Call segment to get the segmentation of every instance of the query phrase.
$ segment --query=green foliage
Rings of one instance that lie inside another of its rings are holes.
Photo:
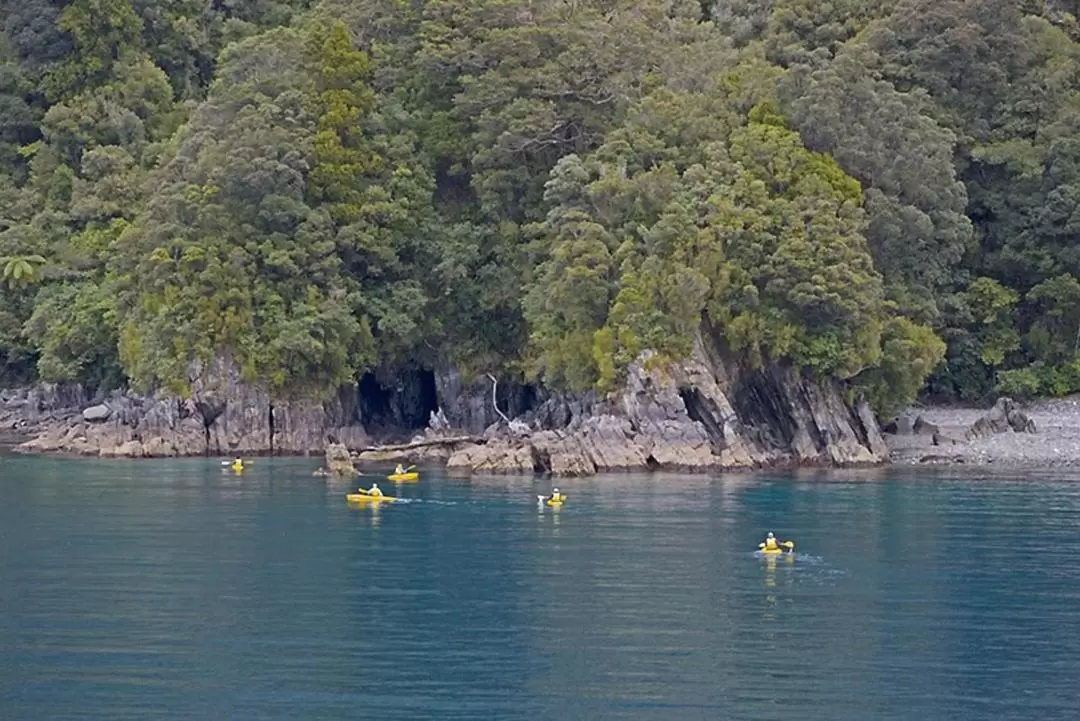
[[[976,329],[980,360],[992,368],[1002,365],[1007,354],[1018,349],[1020,345],[1020,338],[1012,322],[1011,313],[1019,298],[1015,292],[990,278],[982,277],[974,280],[964,294],[964,298],[973,317],[972,329]]]
[[[468,373],[525,368],[555,387],[614,389],[628,365],[650,350],[656,363],[685,357],[703,327],[752,365],[781,360],[848,383],[886,412],[912,399],[929,373],[926,393],[968,399],[1073,392],[1080,335],[1080,49],[1076,21],[1051,6],[1002,0],[768,0],[584,0],[568,3],[551,0],[265,0],[211,3],[195,0],[6,1],[0,44],[0,378],[186,388],[192,369],[226,358],[279,394],[331,392],[363,370],[452,363]]]
[[[40,255],[18,255],[12,256],[0,257],[0,265],[2,269],[0,273],[0,281],[12,289],[25,287],[37,283],[41,276],[40,268],[48,261]]]
[[[363,213],[364,189],[357,184],[356,179],[377,171],[379,158],[371,154],[364,141],[364,125],[375,101],[373,92],[366,84],[371,66],[366,53],[354,49],[346,27],[339,22],[330,29],[319,51],[317,84],[320,89],[319,115],[314,142],[316,164],[308,179],[310,196],[318,202],[328,203],[332,218],[343,223],[356,219]]]
[[[996,389],[999,394],[1028,399],[1040,396],[1060,397],[1080,392],[1080,357],[1070,361],[1054,365],[1047,365],[1040,361],[1036,361],[1025,367],[999,372]]]
[[[131,0],[73,0],[60,14],[56,27],[72,36],[74,53],[54,69],[46,82],[47,93],[55,100],[61,100],[80,93],[106,80],[115,63],[126,58],[138,45],[142,29],[141,22],[131,5]]]
[[[886,318],[880,280],[865,244],[859,185],[826,156],[809,152],[771,104],[760,104],[750,111],[747,124],[730,130],[720,125],[686,143],[685,131],[723,102],[724,86],[710,92],[677,98],[665,93],[663,99],[682,107],[685,113],[671,124],[659,125],[652,114],[662,106],[644,100],[624,127],[585,161],[571,155],[559,163],[548,184],[547,199],[553,206],[537,231],[544,254],[527,296],[526,313],[533,331],[531,339],[547,382],[611,389],[631,362],[647,349],[667,358],[686,357],[705,316],[723,334],[731,348],[756,363],[783,358],[827,376],[852,377],[880,361],[881,328]]]
[[[913,399],[921,389],[926,379],[945,357],[946,344],[934,334],[931,328],[917,324],[904,317],[897,317],[889,320],[883,330],[881,363],[858,377],[857,384],[881,415],[889,415],[899,410]]]

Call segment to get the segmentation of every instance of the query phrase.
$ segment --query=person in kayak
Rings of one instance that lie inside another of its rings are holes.
[[[561,494],[558,488],[554,488],[550,500],[554,502],[561,502],[565,500],[565,495]]]
[[[396,467],[394,473],[394,475],[402,475],[406,472],[405,471],[404,467],[399,463]]]
[[[378,487],[377,483],[373,483],[371,488],[367,493],[372,496],[376,496],[380,497],[384,495],[382,491]]]
[[[778,550],[779,546],[777,541],[773,533],[769,532],[767,536],[763,545],[763,549],[770,551]]]

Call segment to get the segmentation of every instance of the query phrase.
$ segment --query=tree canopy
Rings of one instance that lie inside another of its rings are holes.
[[[192,366],[224,357],[279,396],[328,394],[367,371],[452,363],[465,373],[519,373],[555,388],[609,390],[645,349],[668,361],[687,356],[698,333],[708,333],[749,366],[784,361],[868,395],[883,414],[923,393],[975,401],[996,393],[1061,394],[1080,390],[1080,35],[1075,18],[1055,6],[1005,0],[842,0],[837,2],[713,0],[276,0],[209,4],[185,0],[0,0],[0,382],[49,381],[187,391]]]

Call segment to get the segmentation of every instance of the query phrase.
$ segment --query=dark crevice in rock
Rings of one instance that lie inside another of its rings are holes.
[[[223,414],[226,409],[226,403],[216,403],[209,401],[198,400],[194,402],[196,408],[202,418],[204,426],[209,429],[219,417]]]
[[[357,390],[357,415],[369,432],[379,427],[388,427],[393,425],[393,416],[391,408],[391,392],[383,387],[372,373],[366,373],[359,380]]]
[[[534,472],[544,474],[550,474],[552,467],[550,454],[547,450],[540,449],[535,446],[531,446],[531,450],[533,462],[533,468]]]
[[[721,417],[720,411],[713,402],[703,396],[697,389],[688,387],[680,387],[678,391],[686,409],[687,414],[691,420],[701,423],[704,427],[708,436],[714,453],[718,454],[724,449],[724,430],[717,419]]]
[[[268,424],[269,452],[272,456],[274,452],[274,436],[275,432],[274,419],[274,408],[273,404],[269,404],[268,409]]]
[[[761,373],[754,373],[738,386],[734,395],[733,404],[739,417],[754,441],[760,448],[790,448],[796,431],[794,421],[784,408],[782,402],[768,377]]]
[[[203,423],[205,439],[205,448],[204,452],[208,455],[212,453],[212,437],[211,428],[217,420],[225,412],[227,404],[223,402],[219,403],[215,403],[211,401],[195,400],[195,406],[201,417]]]
[[[645,459],[647,469],[651,471],[655,471],[660,469],[661,465],[654,456],[650,454]]]
[[[507,405],[515,415],[522,415],[532,411],[538,406],[538,394],[536,386],[529,384],[525,384],[511,388],[516,392],[516,399],[509,399]]]
[[[870,434],[864,422],[864,419],[860,412],[864,401],[858,399],[851,409],[848,415],[852,429],[855,433],[859,443],[869,448],[871,445]]]
[[[825,436],[815,416],[815,409],[826,410],[827,403],[823,403],[824,397],[820,394],[815,395],[814,391],[818,388],[812,378],[800,378],[797,393],[802,402],[801,407],[807,410],[804,426],[815,448],[821,450],[826,448],[827,444]]]
[[[401,372],[391,379],[379,379],[374,373],[366,373],[359,380],[356,398],[357,415],[369,433],[385,436],[403,435],[426,427],[433,412],[438,411],[438,396],[434,374],[431,370],[415,369]]]
[[[429,370],[420,370],[413,375],[413,381],[405,386],[409,392],[404,394],[405,400],[403,407],[403,419],[405,427],[411,431],[426,428],[432,413],[438,410],[438,397],[434,373]]]

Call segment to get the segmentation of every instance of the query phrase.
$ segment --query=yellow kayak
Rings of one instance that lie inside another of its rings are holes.
[[[564,494],[560,499],[556,500],[548,497],[540,496],[539,498],[542,500],[546,499],[546,505],[552,507],[560,507],[568,499]]]
[[[794,553],[794,542],[787,541],[772,549],[762,547],[764,546],[759,544],[758,552],[767,555],[779,555],[785,553]]]
[[[388,502],[394,502],[398,500],[397,498],[385,495],[377,496],[366,493],[352,493],[345,495],[348,502],[369,502],[373,503]]]
[[[396,482],[415,481],[419,479],[419,472],[408,472],[397,474],[397,473],[388,475],[386,479]]]

